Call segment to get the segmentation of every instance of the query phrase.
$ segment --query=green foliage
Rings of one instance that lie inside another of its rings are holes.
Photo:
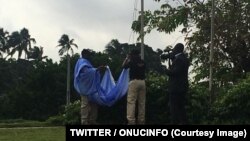
[[[224,0],[222,1],[217,1],[216,5],[215,30],[216,30],[215,35],[214,62],[214,75],[217,82],[225,83],[226,82],[236,82],[238,79],[243,77],[243,70],[248,72],[248,68],[244,65],[249,61],[249,54],[248,52],[250,48],[249,44],[245,45],[250,42],[249,41],[248,33],[245,32],[249,30],[249,27],[242,23],[250,21],[247,11],[249,10],[244,10],[249,3],[250,5],[249,1],[232,1]],[[191,9],[196,13],[198,13],[198,9],[200,13],[198,14],[193,14],[192,18],[195,22],[195,26],[199,29],[188,36],[188,46],[190,50],[190,55],[193,58],[194,72],[203,77],[202,79],[208,76],[208,72],[203,68],[207,68],[209,66],[208,61],[209,60],[208,56],[209,52],[210,40],[207,35],[210,35],[210,25],[208,21],[210,20],[210,13],[208,12],[211,7],[211,2],[198,5]],[[199,9],[203,7],[203,10],[199,10]]]
[[[49,117],[47,121],[50,125],[55,125],[53,126],[58,125],[56,126],[60,125],[62,126],[63,125],[73,125],[80,124],[80,109],[81,105],[80,104],[80,100],[77,100],[73,102],[66,106],[64,106],[63,111],[59,114],[55,116]]]
[[[209,123],[210,109],[210,100],[209,93],[207,88],[199,84],[195,84],[197,85],[191,85],[191,88],[190,86],[189,91],[187,97],[187,108],[186,106],[187,112],[188,120],[190,124],[207,124],[208,121]]]
[[[59,40],[58,43],[59,43],[58,46],[62,48],[59,49],[59,52],[58,52],[61,57],[64,53],[67,53],[67,55],[70,50],[73,55],[73,50],[72,46],[76,46],[74,47],[78,48],[77,44],[74,43],[74,39],[70,39],[68,35],[64,34],[63,34]]]
[[[8,36],[8,32],[6,31],[2,28],[0,28],[0,58],[2,58],[4,53],[8,52],[9,51],[7,45]]]
[[[214,83],[218,86],[221,86],[229,82],[237,82],[237,80],[244,77],[244,72],[250,72],[250,52],[249,54],[250,46],[250,37],[248,24],[250,21],[249,13],[250,9],[250,1],[248,0],[235,1],[229,0],[222,0],[220,1],[215,1],[215,21],[214,57],[213,67],[214,69],[214,78],[219,83]],[[188,51],[192,60],[193,72],[196,76],[194,81],[198,82],[209,76],[209,70],[208,72],[209,62],[210,35],[211,19],[211,0],[207,1],[191,0],[185,0],[182,4],[176,5],[172,5],[168,2],[163,3],[161,7],[154,11],[146,11],[144,17],[146,30],[148,34],[153,28],[160,32],[171,33],[175,31],[178,27],[182,28],[181,32],[185,35],[187,43],[186,43]],[[140,20],[138,17],[138,20],[133,22],[132,29],[140,33]],[[161,0],[154,0],[159,2]]]
[[[50,116],[58,114],[60,108],[65,102],[64,89],[65,85],[64,82],[66,77],[57,64],[52,62],[52,60],[46,60],[46,62],[39,62],[37,61],[31,62],[21,59],[17,61],[10,61],[4,66],[10,71],[2,71],[5,73],[0,73],[2,78],[8,81],[2,81],[1,85],[5,86],[1,94],[0,99],[0,107],[1,111],[0,118],[11,118],[9,119],[18,118],[39,120],[45,120]]]
[[[64,124],[65,119],[63,115],[59,114],[60,115],[53,116],[48,118],[46,121],[47,124],[53,126],[63,126]]]
[[[151,72],[147,74],[146,81],[146,118],[147,124],[163,124],[170,123],[169,115],[168,96],[169,94],[167,90],[168,90],[167,77],[163,75],[161,75],[155,72]]]
[[[250,104],[250,100],[249,102],[250,96],[250,76],[248,76],[248,78],[238,83],[237,85],[230,89],[225,93],[220,96],[219,97],[216,101],[213,107],[213,111],[214,115],[213,114],[214,120],[215,122],[223,124],[249,124],[250,122],[250,110],[249,112]]]
[[[8,38],[7,43],[7,47],[11,49],[10,54],[12,57],[17,51],[18,55],[18,59],[20,59],[22,55],[23,51],[25,54],[25,59],[27,59],[27,56],[29,52],[29,49],[31,49],[31,43],[36,43],[35,39],[33,37],[32,39],[29,33],[29,30],[25,28],[24,28],[19,31],[21,32],[16,31],[11,34]]]
[[[188,7],[181,6],[175,7],[174,7],[167,3],[166,3],[161,6],[160,10],[156,10],[153,12],[149,11],[145,11],[144,16],[144,25],[146,28],[147,33],[149,33],[154,29],[156,29],[161,32],[171,33],[171,32],[175,31],[175,30],[178,26],[183,25],[187,26],[188,20],[188,15],[189,11]],[[140,22],[141,14],[138,18],[138,20],[133,22],[132,27],[133,30],[137,32],[140,32]]]
[[[47,58],[47,56],[43,56],[43,47],[39,46],[41,47],[35,46],[33,47],[35,48],[31,48],[29,53],[28,54],[28,59],[33,59],[37,61],[42,61],[42,60]]]
[[[63,114],[64,120],[64,124],[69,125],[80,124],[80,106],[81,108],[80,103],[81,105],[80,100],[78,100],[74,102],[69,104],[68,106],[65,106],[65,113]]]

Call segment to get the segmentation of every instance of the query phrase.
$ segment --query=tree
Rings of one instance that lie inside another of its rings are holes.
[[[20,31],[21,32],[16,31],[11,34],[8,41],[8,46],[13,50],[11,50],[9,55],[13,56],[17,51],[18,53],[18,59],[20,59],[22,55],[23,51],[25,54],[25,58],[26,60],[29,53],[29,51],[32,47],[31,46],[32,41],[34,43],[36,43],[35,39],[30,36],[28,29],[24,28]]]
[[[47,56],[43,56],[43,47],[39,46],[41,47],[36,46],[33,48],[31,48],[29,53],[28,54],[28,59],[33,59],[38,61],[42,61],[42,60],[47,58]]]
[[[249,24],[250,20],[249,14],[250,8],[250,0],[244,0],[238,1],[230,0],[222,0],[220,1],[216,1],[215,16],[214,60],[213,64],[215,75],[215,84],[218,88],[229,83],[227,82],[237,82],[238,79],[243,77],[245,72],[250,71],[250,33],[249,35],[250,28]],[[168,3],[163,4],[160,9],[153,12],[149,11],[145,11],[145,24],[148,34],[153,28],[160,32],[171,33],[179,27],[182,27],[181,32],[186,35],[186,44],[192,60],[193,72],[196,74],[194,78],[196,82],[208,78],[209,58],[210,39],[211,15],[211,0],[207,1],[195,0],[186,0],[178,5],[171,5]],[[132,28],[139,33],[139,20],[133,22]]]
[[[62,56],[65,52],[67,55],[67,87],[66,98],[67,106],[70,102],[70,57],[69,52],[70,50],[73,55],[73,50],[72,46],[76,46],[74,47],[78,48],[77,44],[74,43],[74,39],[69,39],[69,36],[65,34],[63,34],[59,40],[58,42],[60,47],[62,47],[59,50],[59,55]]]
[[[4,53],[8,52],[7,42],[8,38],[8,33],[6,30],[5,32],[3,28],[0,28],[0,57],[3,57],[3,53]]]
[[[134,49],[140,50],[140,43],[136,44],[121,43],[117,40],[113,39],[106,46],[104,52],[107,53],[110,58],[110,63],[111,61],[110,67],[113,72],[116,79],[119,74],[120,74],[121,69],[121,65],[124,60],[125,59],[127,54],[129,54],[130,51]],[[145,57],[144,61],[146,62],[146,72],[153,71],[160,73],[163,73],[164,71],[164,66],[161,64],[160,55],[158,52],[153,51],[152,47],[147,46],[149,45],[144,45],[144,50]]]

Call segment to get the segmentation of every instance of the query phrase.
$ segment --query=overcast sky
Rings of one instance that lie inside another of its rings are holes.
[[[0,28],[3,28],[9,32],[19,31],[25,26],[29,31],[31,36],[37,40],[36,46],[44,46],[44,54],[55,61],[59,61],[58,49],[56,47],[62,34],[67,34],[71,38],[75,39],[75,43],[80,47],[74,51],[79,53],[84,48],[89,48],[98,51],[102,51],[105,49],[105,45],[113,39],[117,39],[122,43],[135,43],[137,36],[129,38],[132,31],[131,26],[133,19],[134,6],[135,0],[0,0]],[[145,36],[145,44],[149,45],[155,50],[158,48],[164,49],[168,45],[173,45],[179,42],[184,43],[182,34],[178,31],[169,35],[155,31]],[[154,0],[145,0],[145,10],[159,9],[161,4],[153,1]],[[138,12],[140,9],[140,0],[136,0],[138,3]]]

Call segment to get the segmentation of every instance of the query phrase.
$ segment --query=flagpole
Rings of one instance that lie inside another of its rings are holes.
[[[140,18],[141,22],[141,34],[140,32],[141,36],[141,59],[144,60],[144,0],[141,0],[141,20]]]
[[[214,47],[214,15],[215,17],[214,6],[215,8],[214,0],[212,0],[211,18],[211,38],[210,53],[209,62],[210,66],[209,75],[209,85],[210,99],[211,104],[213,101],[213,59],[214,49],[213,51]]]

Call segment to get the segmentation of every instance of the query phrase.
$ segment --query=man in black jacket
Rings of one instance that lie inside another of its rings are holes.
[[[189,62],[187,56],[183,52],[184,48],[184,44],[179,43],[177,44],[176,44],[173,50],[172,55],[170,55],[172,60],[172,64],[168,70],[167,68],[167,74],[169,77],[169,90],[170,98],[169,96],[170,108],[170,112],[171,116],[172,124],[187,124],[187,120],[185,107],[186,99],[185,99],[188,89],[188,74]]]
[[[145,108],[146,94],[145,75],[145,64],[143,60],[141,59],[139,54],[140,54],[139,50],[132,50],[129,56],[124,60],[123,64],[123,68],[130,68],[130,80],[128,93],[127,98],[127,117],[128,123],[129,125],[138,124],[144,124],[145,122]],[[137,121],[135,114],[136,102],[138,102],[138,116]]]

